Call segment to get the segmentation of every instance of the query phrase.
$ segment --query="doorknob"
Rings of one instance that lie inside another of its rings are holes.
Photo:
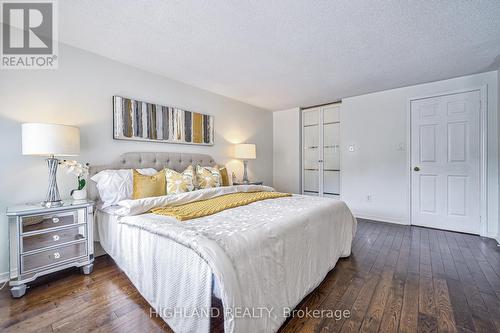
[[[417,165],[416,168],[415,166],[413,170],[417,172],[421,170],[420,169]]]

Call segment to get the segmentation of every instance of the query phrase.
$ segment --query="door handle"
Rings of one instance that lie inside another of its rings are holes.
[[[420,169],[417,165],[416,168],[415,166],[413,170],[417,172],[421,170]]]

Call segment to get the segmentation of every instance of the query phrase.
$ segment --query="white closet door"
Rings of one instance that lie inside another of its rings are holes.
[[[340,190],[340,104],[329,105],[307,109],[302,111],[302,120],[303,126],[302,131],[303,153],[303,193],[309,195],[317,195],[335,198],[339,198]]]
[[[324,138],[323,140],[324,144],[323,148],[324,164],[324,171],[340,170],[340,151],[339,147],[340,137],[340,123],[331,123],[329,124],[324,124]]]
[[[325,196],[336,196],[340,194],[340,151],[339,147],[340,139],[340,114],[339,116],[340,106],[337,104],[322,107],[322,111],[323,159],[322,167],[323,171],[322,184],[322,191]]]
[[[323,113],[323,123],[327,124],[328,123],[336,123],[340,122],[340,104],[335,104],[331,105],[325,106],[322,107]]]
[[[320,166],[319,162],[320,158],[320,111],[317,107],[313,109],[305,110],[303,112],[303,190],[304,194],[314,195],[318,195],[320,191],[319,181],[320,173]]]
[[[310,126],[304,127],[304,169],[318,169],[319,151],[319,136],[318,125],[313,125],[315,126]]]
[[[340,172],[338,171],[325,171],[324,174],[324,181],[323,192],[324,194],[335,195],[339,195],[340,193]]]
[[[304,194],[313,195],[319,195],[319,175],[318,171],[304,170]]]

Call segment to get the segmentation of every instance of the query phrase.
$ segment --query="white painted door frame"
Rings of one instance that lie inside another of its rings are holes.
[[[411,124],[411,102],[416,100],[425,99],[469,92],[476,91],[480,92],[480,132],[480,236],[487,236],[488,227],[487,208],[488,195],[487,194],[487,137],[487,109],[488,105],[487,100],[487,85],[478,87],[475,87],[436,94],[421,96],[409,98],[407,102],[407,168],[408,190],[408,208],[409,224],[412,225],[412,187],[411,142]]]

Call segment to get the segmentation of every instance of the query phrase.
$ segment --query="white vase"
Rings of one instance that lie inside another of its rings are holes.
[[[85,200],[87,197],[87,192],[85,187],[84,189],[80,190],[74,190],[72,194],[72,198],[75,200]]]

